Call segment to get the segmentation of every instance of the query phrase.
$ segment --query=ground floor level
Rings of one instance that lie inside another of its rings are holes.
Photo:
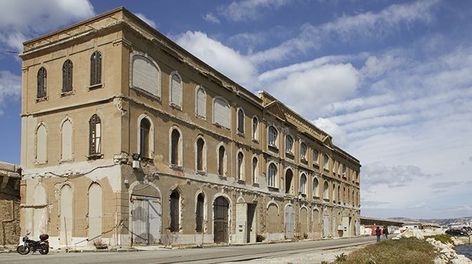
[[[31,232],[34,239],[44,232],[50,235],[50,244],[53,248],[106,247],[114,247],[138,245],[199,245],[216,243],[235,244],[253,243],[260,241],[295,240],[359,236],[359,211],[354,208],[346,207],[300,196],[289,196],[277,192],[263,191],[257,186],[251,186],[210,175],[164,175],[156,171],[149,173],[136,171],[127,166],[116,165],[94,170],[88,173],[61,175],[39,174],[25,177],[21,185],[22,198],[21,211],[21,225],[22,233]]]

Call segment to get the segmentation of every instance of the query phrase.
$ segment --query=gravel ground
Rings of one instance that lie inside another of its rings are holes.
[[[234,264],[238,263],[251,264],[318,264],[324,261],[331,262],[335,260],[336,256],[343,254],[347,255],[353,251],[360,249],[367,245],[363,245],[361,246],[356,246],[344,248],[324,250],[307,251],[307,252],[291,254],[286,256],[279,256],[263,258],[247,261],[231,262],[227,262],[224,264]]]

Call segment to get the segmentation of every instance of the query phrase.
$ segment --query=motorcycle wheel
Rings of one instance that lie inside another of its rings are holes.
[[[49,246],[46,244],[42,244],[41,246],[40,244],[39,253],[43,255],[44,255],[48,254],[49,250]]]
[[[17,252],[21,255],[26,255],[30,252],[30,248],[28,247],[23,246],[25,245],[21,245],[17,247]]]

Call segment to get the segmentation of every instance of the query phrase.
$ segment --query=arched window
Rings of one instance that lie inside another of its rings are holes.
[[[196,98],[196,115],[203,118],[206,118],[206,95],[205,91],[202,87],[198,86],[197,85]]]
[[[206,158],[205,151],[205,143],[203,139],[202,138],[198,138],[196,144],[196,167],[197,171],[205,171]]]
[[[290,135],[286,135],[285,143],[285,147],[286,149],[285,148],[286,153],[293,154],[293,139]]]
[[[342,186],[338,185],[337,192],[337,200],[340,205],[342,200],[343,197],[341,191],[341,187]]]
[[[237,128],[238,132],[244,134],[244,111],[240,108],[239,107],[237,114]]]
[[[174,165],[178,166],[181,165],[181,141],[181,137],[179,132],[177,129],[173,129],[171,133],[171,164]]]
[[[329,200],[329,185],[327,181],[325,181],[323,187],[323,199],[325,200]]]
[[[90,118],[89,123],[89,154],[90,156],[97,155],[101,154],[101,121],[98,115],[95,114]]]
[[[170,219],[171,217],[170,226],[170,231],[173,232],[179,232],[180,230],[180,194],[177,190],[173,190],[170,196]]]
[[[276,187],[276,182],[277,168],[275,164],[271,162],[268,168],[268,186],[271,187]]]
[[[72,140],[72,133],[73,129],[72,126],[72,122],[68,119],[67,119],[62,123],[61,132],[61,148],[62,146],[61,159],[64,161],[72,160],[72,145],[73,147]]]
[[[171,105],[175,106],[180,109],[182,106],[182,80],[180,76],[177,72],[175,72],[171,74],[170,88],[171,86],[170,93],[171,98],[170,99]]]
[[[214,111],[213,116],[213,122],[216,124],[229,129],[231,128],[230,123],[230,108],[228,103],[222,98],[218,97],[214,99],[214,103],[213,110]]]
[[[285,193],[287,194],[292,193],[293,175],[293,173],[291,169],[287,169],[286,173],[285,174]]]
[[[39,163],[43,163],[47,162],[47,132],[46,128],[44,124],[42,124],[37,128],[36,135],[36,161]]]
[[[273,126],[269,126],[268,131],[269,133],[268,138],[269,136],[268,142],[269,146],[278,148],[277,147],[278,132],[277,129]]]
[[[132,72],[131,76],[132,82],[132,87],[144,90],[152,95],[156,96],[160,98],[161,94],[161,73],[157,65],[154,61],[149,58],[139,54],[134,54],[132,58]]]
[[[238,152],[237,159],[237,179],[240,180],[245,180],[245,173],[244,158],[244,154],[242,152]]]
[[[45,98],[47,95],[47,72],[45,68],[43,67],[42,67],[38,70],[37,79],[37,98]]]
[[[220,146],[218,149],[218,175],[223,176],[226,174],[226,154],[224,146]]]
[[[329,156],[326,154],[324,154],[323,157],[323,167],[325,170],[329,170]]]
[[[306,144],[302,142],[300,145],[300,158],[302,161],[306,161],[307,159],[307,155],[306,157],[307,152],[307,148]]]
[[[203,233],[204,213],[204,206],[205,198],[203,193],[201,193],[197,196],[196,211],[196,232],[199,233]]]
[[[319,197],[319,182],[317,178],[315,177],[313,180],[313,187],[312,189],[314,198],[315,197]]]
[[[64,62],[62,70],[63,75],[62,76],[63,78],[62,93],[72,92],[73,76],[73,65],[71,61],[69,59]]]
[[[139,154],[144,158],[150,158],[150,144],[151,144],[150,140],[150,136],[151,124],[149,120],[150,119],[144,118],[140,120],[140,139]]]
[[[313,150],[313,163],[315,164],[319,164],[319,152],[317,150]]]
[[[332,198],[333,202],[336,202],[337,200],[336,194],[337,194],[336,184],[333,183],[332,188]]]
[[[90,61],[90,84],[91,86],[101,84],[102,57],[100,52],[99,51],[95,51],[91,56]]]
[[[257,141],[258,139],[259,141],[259,122],[257,117],[255,115],[252,120],[252,139]]]
[[[303,172],[300,177],[300,188],[299,192],[304,195],[306,195],[306,186],[307,178],[305,174]]]
[[[252,162],[252,181],[253,183],[257,183],[258,181],[258,159],[255,157],[253,157]]]

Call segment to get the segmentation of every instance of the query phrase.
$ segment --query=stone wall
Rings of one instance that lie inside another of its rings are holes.
[[[20,198],[19,187],[20,177],[17,171],[18,167],[12,164],[0,162],[0,234],[0,247],[4,247],[10,245],[15,245],[18,243],[18,239],[20,235],[20,219],[19,214]]]

